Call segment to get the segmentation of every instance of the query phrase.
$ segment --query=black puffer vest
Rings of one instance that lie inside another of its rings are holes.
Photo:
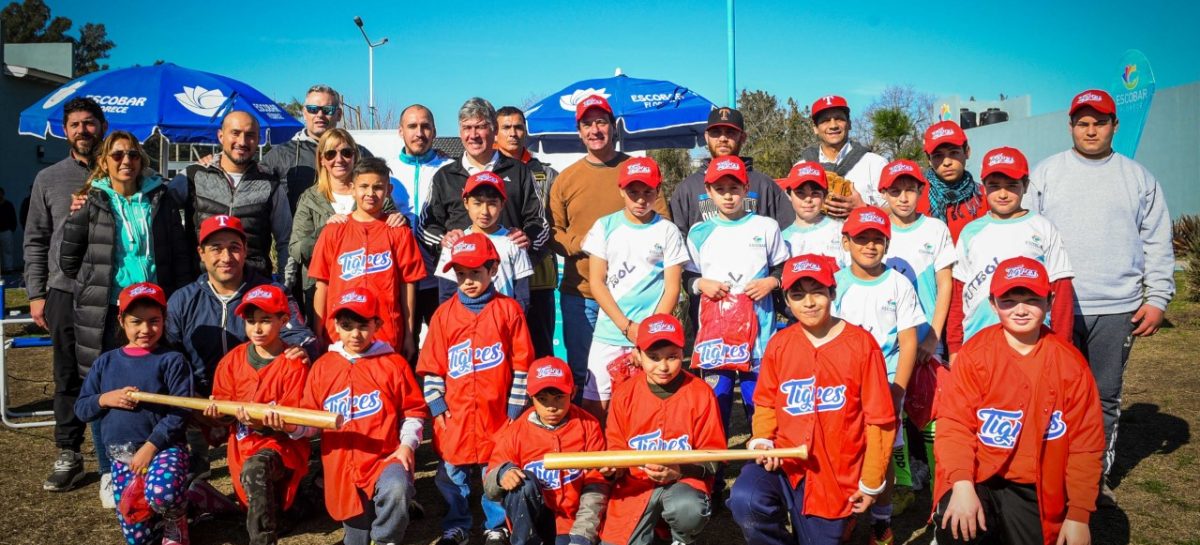
[[[190,165],[187,169],[188,193],[190,197],[186,207],[197,236],[199,228],[204,220],[215,215],[230,215],[240,219],[247,236],[247,252],[246,265],[270,276],[273,269],[271,260],[272,234],[272,218],[274,194],[280,184],[275,177],[254,162],[234,189],[225,172],[215,166]]]

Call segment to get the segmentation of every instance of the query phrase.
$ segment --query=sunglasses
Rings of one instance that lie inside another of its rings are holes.
[[[127,155],[132,162],[134,160],[141,161],[141,155],[135,151],[118,150],[110,153],[109,157],[117,163],[123,162]]]
[[[350,148],[343,148],[338,150],[326,150],[323,154],[323,158],[326,160],[333,160],[340,154],[343,159],[351,159],[355,157],[356,151]]]
[[[303,107],[307,113],[316,115],[319,111],[323,113],[327,116],[331,116],[339,111],[340,107],[335,105],[318,106],[316,105],[307,104]]]

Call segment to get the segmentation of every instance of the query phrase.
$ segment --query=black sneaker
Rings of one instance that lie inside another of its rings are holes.
[[[453,528],[448,530],[444,531],[443,536],[436,543],[436,545],[468,545],[469,537],[466,531],[461,528]]]
[[[408,506],[408,513],[411,520],[419,520],[424,518],[426,513],[424,506],[418,501],[414,499],[409,501]]]
[[[487,530],[484,535],[485,538],[484,545],[510,545],[510,536],[508,530],[504,527],[499,528]]]
[[[81,454],[68,450],[61,450],[58,459],[54,462],[53,471],[43,484],[43,490],[54,492],[63,492],[71,490],[84,477],[83,459]]]

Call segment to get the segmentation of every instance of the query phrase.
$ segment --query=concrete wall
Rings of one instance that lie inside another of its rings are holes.
[[[1154,174],[1163,188],[1172,217],[1177,218],[1182,214],[1200,214],[1200,81],[1186,85],[1157,90],[1152,104],[1135,158]],[[1072,144],[1066,110],[972,129],[966,131],[972,150],[972,156],[968,162],[968,169],[975,173],[979,172],[981,159],[988,150],[1003,146],[1012,146],[1021,150],[1028,158],[1032,167],[1048,156],[1070,148]]]
[[[6,199],[12,202],[19,212],[20,204],[28,194],[34,178],[41,169],[66,157],[68,150],[64,140],[53,138],[43,140],[28,136],[18,136],[17,129],[20,112],[54,90],[57,86],[45,82],[5,75],[0,75],[0,150],[2,157],[0,161],[0,187],[4,188]]]

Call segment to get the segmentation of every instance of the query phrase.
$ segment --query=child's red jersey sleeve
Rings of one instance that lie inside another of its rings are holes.
[[[979,382],[979,378],[976,374],[976,364],[971,360],[973,353],[964,353],[959,355],[948,376],[947,384],[939,387],[941,397],[939,401],[937,437],[935,441],[935,456],[938,474],[944,474],[950,484],[962,480],[974,480],[974,469],[976,465],[977,442],[975,438],[977,423],[976,410],[985,388]]]
[[[597,452],[607,450],[604,432],[600,426],[598,421],[592,419],[584,420],[582,427],[586,436],[584,450],[590,452]],[[585,471],[584,478],[584,485],[595,484],[606,482],[604,476],[596,469]]]
[[[1072,279],[1068,277],[1053,281],[1051,291],[1053,298],[1051,312],[1051,326],[1055,335],[1068,344],[1073,344],[1073,330],[1075,298]]]
[[[224,355],[219,362],[215,371],[212,386],[212,395],[215,400],[236,400],[236,386],[239,381],[236,373],[234,369],[237,356],[245,353],[236,349]]]
[[[875,343],[863,343],[867,352],[861,375],[861,402],[865,423],[884,427],[897,421],[887,376],[886,364],[880,349]]]
[[[420,376],[431,375],[444,377],[447,373],[446,366],[446,340],[443,333],[445,328],[444,324],[446,320],[444,311],[446,307],[442,307],[435,312],[430,322],[425,344],[419,352],[416,374]]]
[[[308,268],[308,274],[311,279],[329,282],[332,265],[336,260],[336,250],[335,246],[337,239],[336,232],[341,231],[336,226],[330,225],[323,228],[315,244]]]
[[[753,396],[753,402],[756,408],[762,408],[772,412],[777,406],[776,396],[778,391],[781,369],[786,361],[783,356],[786,349],[786,345],[791,336],[789,331],[785,330],[771,337],[768,343],[761,361],[758,381]]]
[[[1065,478],[1067,491],[1067,518],[1086,523],[1094,510],[1102,468],[1102,457],[1106,446],[1103,423],[1103,417],[1096,385],[1087,363],[1083,359],[1081,354],[1074,353],[1079,371],[1077,380],[1069,381],[1067,403],[1063,419],[1068,425],[1068,455]]]
[[[400,407],[403,418],[415,418],[423,420],[430,418],[430,413],[421,389],[418,384],[412,371],[402,357],[396,357],[396,363],[399,377],[397,386],[400,390]]]
[[[514,304],[510,325],[511,344],[512,348],[511,363],[514,371],[527,372],[534,356],[534,351],[529,331],[525,317],[520,313],[519,305]]]
[[[492,452],[490,457],[487,471],[489,472],[497,470],[501,466],[506,463],[511,463],[520,466],[520,460],[517,459],[517,451],[514,438],[523,419],[507,422],[496,436]]]
[[[401,279],[408,283],[415,283],[425,278],[426,274],[424,262],[421,256],[412,231],[408,226],[392,227],[394,244],[392,249],[395,259],[395,267]]]
[[[693,449],[700,450],[722,450],[728,447],[716,397],[703,381],[696,381],[705,388],[697,389],[700,393],[699,414],[695,415],[679,415],[685,418],[694,418],[696,423],[694,430],[698,440],[693,445]]]
[[[316,361],[305,380],[301,402],[301,407],[311,409],[323,410],[323,404],[326,385],[321,370],[323,361],[330,357],[335,357],[333,353],[328,353]]]
[[[279,380],[277,404],[287,406],[300,406],[303,401],[304,392],[308,374],[308,368],[302,361],[282,358],[278,363],[287,364],[289,372],[280,377]]]
[[[956,354],[962,347],[964,335],[963,327],[963,323],[965,316],[963,308],[963,295],[964,283],[958,280],[953,280],[953,286],[949,310],[947,315],[945,336],[947,344],[947,349],[950,354]]]

